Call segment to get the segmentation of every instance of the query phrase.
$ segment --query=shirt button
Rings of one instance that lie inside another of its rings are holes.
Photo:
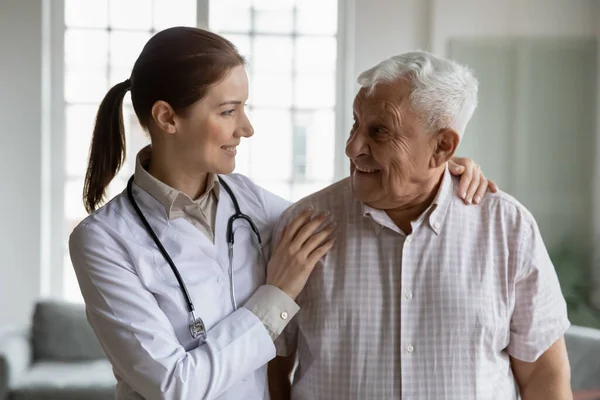
[[[409,291],[407,291],[405,295],[406,299],[410,299],[409,300],[413,298],[413,293]]]
[[[437,229],[441,228],[440,227],[440,223],[439,222],[435,222],[434,224],[434,228]]]
[[[414,348],[413,345],[408,345],[407,348],[408,353],[412,353],[414,352]]]
[[[281,313],[280,316],[281,319],[286,320],[288,317],[288,313],[284,311],[284,312]]]
[[[406,243],[411,243],[412,241],[412,236],[408,236],[406,239]]]

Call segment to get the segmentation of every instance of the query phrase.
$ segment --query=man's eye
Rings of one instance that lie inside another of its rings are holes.
[[[382,135],[386,133],[387,132],[385,128],[386,127],[379,126],[375,126],[374,128],[373,126],[372,132],[376,135]]]

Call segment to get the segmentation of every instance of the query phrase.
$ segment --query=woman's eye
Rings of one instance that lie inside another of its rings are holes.
[[[233,115],[233,114],[235,111],[235,109],[230,109],[232,110],[228,110],[221,113],[222,116],[229,116]]]

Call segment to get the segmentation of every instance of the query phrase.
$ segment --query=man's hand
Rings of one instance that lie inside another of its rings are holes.
[[[512,369],[520,390],[521,395],[523,400],[573,400],[570,382],[570,367],[564,337],[561,337],[544,353],[535,362],[531,363],[521,361],[515,358],[511,358]]]

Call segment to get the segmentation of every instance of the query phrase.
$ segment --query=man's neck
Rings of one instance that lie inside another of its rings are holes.
[[[422,185],[422,191],[408,203],[397,208],[385,210],[388,215],[392,220],[404,233],[408,235],[412,233],[412,229],[411,222],[417,220],[421,214],[427,210],[434,200],[439,190],[444,175],[443,172],[440,176],[430,180]]]
[[[167,157],[162,152],[154,150],[153,148],[149,167],[148,165],[148,172],[154,177],[169,186],[185,194],[192,199],[196,199],[205,193],[207,185],[208,172],[201,172],[195,171],[192,173],[184,168],[179,167],[180,163],[171,157]]]

